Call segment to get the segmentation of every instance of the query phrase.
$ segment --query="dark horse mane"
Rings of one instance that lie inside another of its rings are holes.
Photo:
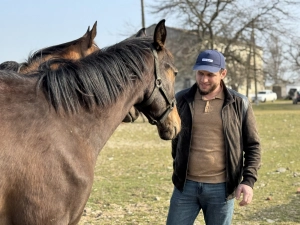
[[[0,70],[9,70],[17,72],[19,68],[19,66],[20,66],[18,62],[12,61],[6,61],[0,64]]]
[[[76,61],[72,61],[63,59],[52,59],[42,64],[39,69],[40,77],[37,85],[41,87],[47,99],[54,107],[56,111],[63,111],[67,113],[76,113],[81,106],[91,112],[97,106],[104,107],[116,101],[117,97],[122,93],[126,86],[133,85],[133,80],[137,79],[142,80],[142,74],[147,68],[146,55],[150,56],[153,39],[148,37],[141,38],[131,38],[109,47],[97,51],[86,57]],[[52,63],[61,65],[56,69],[51,69]]]

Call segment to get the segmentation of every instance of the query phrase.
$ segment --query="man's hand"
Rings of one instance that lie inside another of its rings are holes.
[[[238,201],[240,199],[241,195],[242,194],[243,194],[243,198],[241,202],[239,202],[240,207],[241,206],[244,206],[251,203],[253,195],[253,190],[250,186],[242,184],[240,184],[237,188],[236,192],[235,193],[235,197]]]

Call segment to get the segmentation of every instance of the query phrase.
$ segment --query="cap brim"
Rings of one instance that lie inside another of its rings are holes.
[[[194,71],[201,70],[207,71],[212,73],[216,73],[216,72],[220,71],[221,68],[216,67],[212,66],[204,65],[195,65],[193,68]]]

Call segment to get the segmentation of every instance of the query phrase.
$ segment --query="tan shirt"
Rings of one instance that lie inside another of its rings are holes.
[[[225,155],[224,136],[221,115],[221,111],[224,100],[224,94],[222,90],[213,100],[204,100],[198,90],[195,95],[194,104],[194,110],[191,145],[189,158],[187,179],[199,182],[208,183],[218,183],[225,182],[226,177],[225,172]]]

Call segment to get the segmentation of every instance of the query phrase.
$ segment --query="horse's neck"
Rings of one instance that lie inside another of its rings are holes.
[[[121,95],[115,103],[109,106],[103,108],[99,108],[96,113],[95,118],[96,122],[93,122],[94,130],[95,132],[90,136],[93,136],[94,144],[96,148],[95,154],[98,155],[100,151],[110,137],[117,128],[122,122],[125,117],[128,113],[131,108],[135,104],[142,99],[145,90],[137,91],[137,88],[131,88]]]

